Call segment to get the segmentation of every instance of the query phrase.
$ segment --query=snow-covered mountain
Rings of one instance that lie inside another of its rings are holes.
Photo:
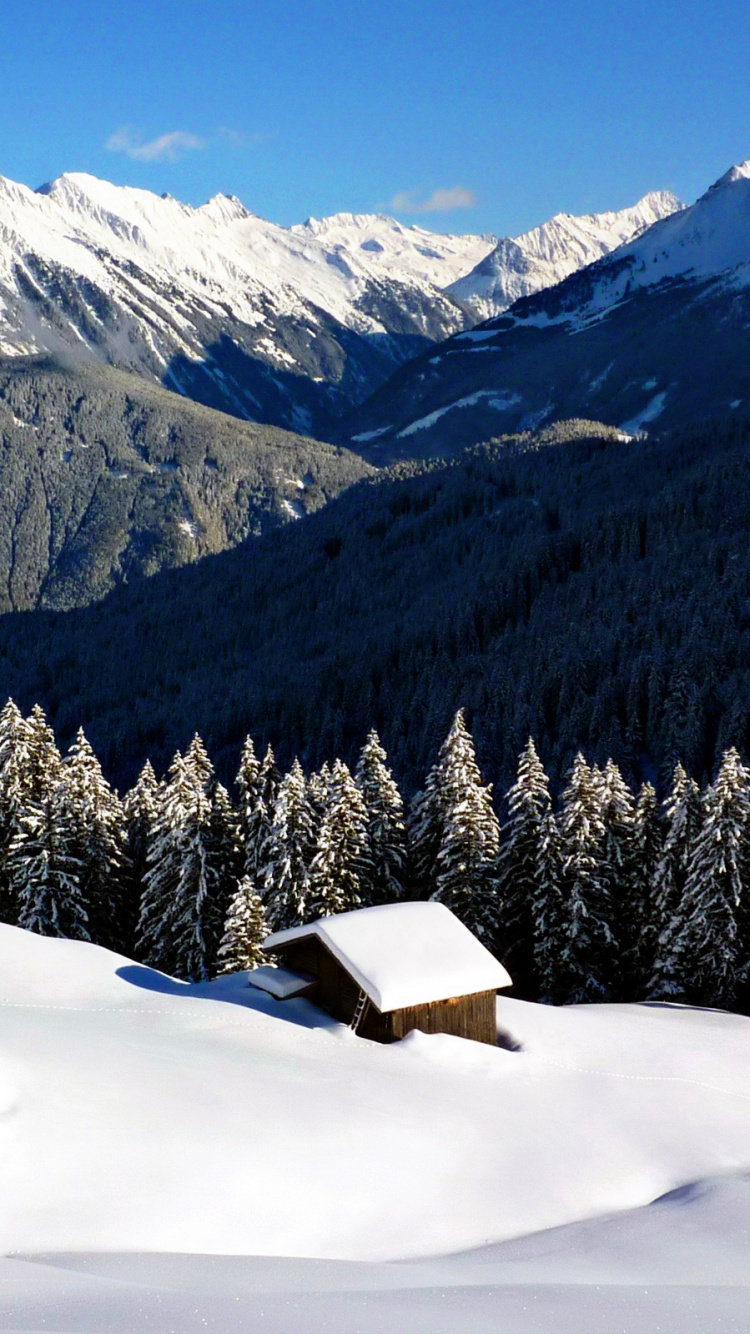
[[[532,429],[557,418],[586,417],[606,422],[632,433],[651,425],[668,426],[750,406],[750,160],[728,171],[694,204],[662,218],[605,257],[551,287],[519,299],[507,312],[470,331],[464,331],[404,367],[364,406],[349,425],[354,441],[382,457],[453,452],[456,448],[509,431]]]
[[[421,229],[404,228],[390,219],[340,217],[287,229],[253,216],[236,198],[219,195],[198,209],[144,190],[118,187],[84,174],[70,174],[36,191],[0,178],[0,354],[66,353],[155,377],[186,395],[247,418],[317,432],[333,413],[363,398],[402,361],[467,324],[466,311],[440,288],[468,270],[493,246],[494,237],[432,237]]]
[[[489,254],[468,274],[452,283],[447,289],[472,311],[478,320],[485,320],[503,311],[520,298],[556,284],[573,272],[596,261],[636,236],[655,222],[683,208],[683,204],[669,191],[648,193],[634,206],[626,209],[576,217],[565,213],[557,214],[549,221],[515,238],[503,238]]]
[[[189,397],[249,419],[324,436],[338,414],[361,402],[400,365],[486,314],[505,307],[515,294],[555,280],[616,244],[653,214],[676,206],[670,195],[651,195],[634,209],[589,219],[557,218],[514,242],[489,236],[435,234],[381,215],[340,214],[286,228],[262,220],[233,197],[218,195],[199,208],[74,172],[35,191],[0,177],[0,356],[14,357],[47,352],[111,365],[154,378]]]

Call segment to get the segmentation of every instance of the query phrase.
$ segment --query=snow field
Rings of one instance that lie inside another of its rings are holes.
[[[277,1002],[248,987],[242,974],[198,987],[178,983],[91,945],[43,939],[6,926],[0,929],[0,1073],[9,1093],[0,1122],[0,1250],[5,1251],[173,1251],[379,1261],[449,1253],[640,1205],[693,1179],[750,1168],[750,1019],[666,1006],[594,1006],[557,1010],[499,998],[499,1027],[523,1045],[521,1052],[417,1034],[390,1048],[360,1040],[303,1001]]]

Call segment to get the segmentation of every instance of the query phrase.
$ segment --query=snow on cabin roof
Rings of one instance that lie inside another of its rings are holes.
[[[264,948],[271,951],[314,934],[358,983],[381,1013],[401,1008],[509,986],[512,982],[505,969],[447,907],[438,902],[421,901],[378,906],[325,917],[306,925],[278,932],[265,939]]]

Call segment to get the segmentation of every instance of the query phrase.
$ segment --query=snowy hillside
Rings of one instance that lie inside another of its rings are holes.
[[[623,429],[628,434],[694,421],[711,414],[746,410],[750,400],[748,329],[750,325],[750,161],[731,169],[692,205],[659,219],[629,242],[555,285],[520,298],[505,312],[476,329],[461,332],[397,372],[348,423],[353,441],[376,440],[379,455],[387,458],[445,453],[508,431],[531,430],[556,419],[589,417]]]
[[[303,1001],[278,1002],[249,988],[241,975],[198,986],[179,983],[91,945],[44,939],[4,925],[0,929],[0,1167],[3,1183],[0,1242],[3,1251],[185,1251],[385,1260],[457,1251],[637,1206],[696,1178],[750,1169],[750,1019],[668,1006],[595,1006],[556,1010],[499,998],[499,1028],[522,1047],[518,1051],[417,1034],[389,1048],[362,1041]]]
[[[669,191],[647,193],[635,206],[616,212],[607,212],[577,217],[561,212],[549,221],[515,238],[504,238],[470,273],[454,282],[448,290],[471,309],[477,320],[485,320],[502,312],[520,298],[556,284],[573,272],[594,262],[630,240],[655,222],[683,208],[681,202]]]

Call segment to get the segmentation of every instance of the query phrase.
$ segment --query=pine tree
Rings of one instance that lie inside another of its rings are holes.
[[[210,780],[207,784],[211,805],[206,842],[206,856],[210,882],[210,891],[203,925],[208,971],[214,973],[218,951],[224,932],[226,917],[242,876],[244,858],[239,836],[239,821],[227,791],[220,783]]]
[[[561,963],[567,944],[566,925],[566,908],[563,892],[563,866],[560,834],[553,811],[549,808],[541,818],[537,847],[531,906],[534,942],[534,964],[539,1000],[549,1004],[556,1004],[564,999],[563,990],[564,978],[561,974]]]
[[[509,820],[498,864],[498,884],[500,920],[498,951],[511,976],[515,994],[530,999],[536,997],[540,983],[537,972],[536,960],[542,943],[538,941],[539,921],[547,916],[539,884],[542,836],[549,837],[551,830],[544,824],[551,809],[548,778],[538,757],[533,740],[529,738],[526,747],[519,757],[517,779],[507,793]]]
[[[483,786],[475,756],[473,742],[464,720],[463,711],[459,710],[441,752],[441,797],[443,813],[443,828],[435,863],[435,889],[432,898],[445,904],[477,935],[489,945],[494,945],[497,931],[497,859],[500,835],[499,824],[492,806],[490,786]]]
[[[27,721],[28,730],[27,777],[26,785],[28,796],[31,801],[42,801],[58,783],[62,772],[62,758],[55,742],[54,734],[47,721],[43,710],[39,705],[35,705]]]
[[[185,756],[178,781],[181,821],[177,842],[179,866],[171,923],[171,941],[174,954],[174,974],[189,981],[205,981],[212,973],[227,904],[221,900],[220,868],[212,854],[217,836],[211,822],[214,812],[213,769],[201,740],[196,734]]]
[[[310,892],[310,868],[316,848],[316,832],[314,814],[309,800],[305,777],[296,758],[291,769],[280,784],[267,844],[267,860],[263,878],[263,898],[270,929],[275,931],[298,925],[309,920],[308,907]]]
[[[265,866],[268,859],[268,842],[280,778],[272,749],[268,746],[263,762],[258,764],[251,739],[247,737],[237,780],[240,794],[239,823],[238,827],[240,843],[244,851],[244,874],[251,878],[259,891],[262,887]]]
[[[565,944],[560,961],[560,996],[567,1004],[610,999],[616,973],[616,945],[611,928],[612,912],[606,876],[602,872],[600,852],[605,832],[602,808],[602,783],[580,754],[576,756],[562,800],[560,826],[565,920],[564,927]]]
[[[337,759],[332,770],[330,798],[320,825],[316,851],[310,867],[310,896],[307,909],[310,919],[351,910],[361,906],[363,889],[372,878],[367,835],[367,813],[362,795],[346,765]]]
[[[218,955],[218,973],[226,974],[261,966],[270,962],[261,947],[269,932],[262,900],[248,877],[243,877],[231,902]]]
[[[126,883],[125,821],[122,804],[105,779],[98,761],[82,730],[80,730],[63,765],[57,798],[66,804],[71,833],[71,852],[79,867],[81,896],[87,910],[89,935],[93,942],[115,950],[122,950],[127,944],[127,914],[124,902]]]
[[[634,898],[634,858],[635,808],[632,794],[615,763],[609,758],[603,772],[593,768],[592,775],[600,793],[600,810],[604,828],[597,859],[609,909],[608,925],[616,948],[613,961],[616,965],[607,983],[610,999],[623,999],[630,986],[629,976],[644,923],[638,919],[639,904]]]
[[[653,963],[653,941],[651,930],[654,917],[653,898],[658,867],[663,850],[663,834],[655,788],[646,781],[639,790],[635,806],[632,845],[632,873],[631,878],[633,913],[633,920],[637,925],[637,932],[630,934],[630,951],[624,961],[626,976],[626,997],[639,1000],[645,997]]]
[[[747,895],[750,876],[748,834],[750,818],[749,776],[735,748],[725,752],[714,784],[707,789],[702,800],[703,818],[687,873],[683,894],[672,918],[659,940],[659,952],[651,989],[662,996],[675,995],[695,1003],[731,1007],[739,988],[742,963],[738,918]]]
[[[11,886],[18,904],[18,926],[40,935],[88,941],[89,935],[86,910],[81,891],[81,865],[73,854],[75,832],[71,822],[69,805],[64,796],[62,785],[58,784],[39,799],[27,803],[20,817],[19,827],[9,849],[7,865]]]
[[[651,918],[646,933],[646,944],[651,967],[651,978],[647,992],[652,999],[669,993],[670,978],[662,973],[662,966],[666,961],[659,944],[660,938],[668,929],[678,911],[683,896],[688,873],[693,860],[696,842],[703,818],[703,808],[697,783],[689,777],[679,762],[675,767],[671,791],[663,806],[666,825],[662,850],[656,865],[652,890]]]
[[[143,893],[149,848],[155,827],[159,800],[160,786],[149,760],[147,759],[134,787],[125,795],[123,805],[126,833],[126,852],[129,875],[124,907],[126,920],[125,933],[132,949],[134,944],[140,903]]]
[[[143,879],[143,888],[136,934],[137,957],[153,967],[168,973],[174,972],[174,952],[171,931],[175,904],[180,880],[182,831],[186,816],[188,781],[185,771],[185,760],[178,750],[175,755],[166,780],[154,795],[155,810],[152,834],[147,846],[147,864]]]
[[[29,796],[28,766],[29,725],[10,698],[0,713],[0,921],[14,924],[18,917],[18,904],[12,892],[7,861],[10,847],[20,828],[20,820]]]
[[[387,763],[387,756],[375,731],[371,729],[361,753],[356,773],[356,782],[363,797],[367,814],[367,833],[372,870],[372,880],[364,888],[363,902],[365,906],[395,901],[403,896],[403,884],[406,862],[406,833],[404,819],[403,799]]]

